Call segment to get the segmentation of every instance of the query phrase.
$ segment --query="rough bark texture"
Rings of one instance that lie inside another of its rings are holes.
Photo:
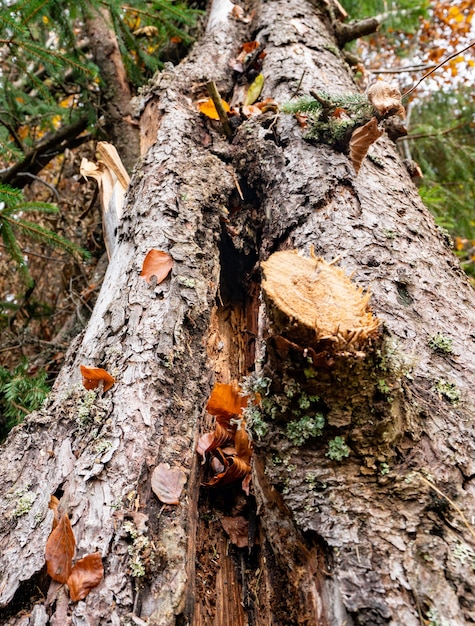
[[[269,624],[370,625],[469,624],[475,620],[473,574],[475,543],[471,523],[475,515],[473,419],[474,295],[457,262],[419,198],[390,141],[382,137],[356,177],[347,156],[326,145],[306,142],[294,118],[267,114],[244,122],[230,145],[214,123],[200,117],[192,103],[203,94],[207,80],[214,79],[222,95],[230,101],[235,84],[229,66],[241,42],[257,38],[266,48],[264,97],[288,101],[302,77],[302,90],[354,91],[351,77],[335,45],[325,6],[304,0],[261,0],[249,26],[230,17],[231,2],[215,2],[205,35],[184,63],[161,73],[140,100],[143,118],[151,125],[141,134],[148,149],[131,185],[117,245],[89,326],[71,347],[68,362],[45,406],[12,432],[1,452],[0,613],[1,623],[28,626],[48,624]],[[341,255],[341,265],[362,287],[371,288],[373,312],[384,322],[384,333],[359,354],[326,352],[314,360],[297,341],[288,342],[261,303],[259,263],[278,249],[297,249],[308,256],[311,245],[327,262]],[[213,491],[200,489],[200,468],[194,451],[198,433],[210,427],[204,409],[214,378],[226,382],[252,373],[270,380],[268,401],[278,409],[266,418],[267,433],[256,440],[251,497],[239,496],[239,487]],[[98,549],[105,565],[105,580],[83,601],[73,604],[46,579],[43,553],[53,516],[47,504],[53,493],[69,511],[79,558]],[[188,480],[179,506],[162,506],[150,490],[150,474],[161,461],[183,468]],[[327,420],[322,434],[297,443],[286,428],[296,409],[305,412],[310,394]],[[169,252],[175,261],[171,276],[158,286],[139,277],[144,255],[152,248]],[[249,519],[252,550],[229,547],[219,523],[220,515],[238,511]],[[104,367],[118,380],[112,390],[93,398],[80,385],[79,364]],[[338,462],[327,456],[329,441],[344,436],[351,454]],[[439,332],[452,338],[453,352],[435,351],[428,343]]]

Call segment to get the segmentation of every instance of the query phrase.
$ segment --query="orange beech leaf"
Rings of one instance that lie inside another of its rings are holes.
[[[226,533],[229,537],[231,542],[240,548],[249,546],[248,537],[249,522],[243,516],[238,516],[236,517],[224,517],[220,518],[221,523]]]
[[[248,434],[245,428],[244,420],[242,420],[240,427],[236,431],[234,438],[234,443],[237,453],[237,455],[240,459],[249,464],[252,454],[252,450],[251,443],[249,439]]]
[[[210,465],[215,474],[220,474],[224,472],[228,465],[227,461],[225,466],[224,462],[223,464],[221,461],[217,456],[213,456],[210,461]]]
[[[52,495],[50,497],[49,508],[53,511],[54,515],[53,522],[53,530],[58,525],[59,521],[59,515],[58,510],[59,504],[59,500],[56,496]]]
[[[233,385],[220,383],[216,383],[206,406],[206,411],[211,414],[217,416],[226,416],[239,415],[247,404],[247,398],[239,395],[238,389]]]
[[[45,558],[47,567],[47,571],[53,580],[62,583],[66,582],[71,572],[72,564],[75,548],[75,540],[68,515],[64,514],[61,518],[58,524],[51,533],[47,541],[45,551]]]
[[[110,389],[115,384],[115,379],[105,370],[101,368],[88,367],[81,365],[80,368],[83,379],[83,386],[88,390],[96,389],[101,381],[103,381],[103,386],[104,392]]]
[[[67,580],[67,584],[69,588],[70,597],[73,602],[79,601],[85,598],[93,588],[99,585],[103,577],[104,571],[101,556],[99,552],[95,552],[86,556],[75,563]]]
[[[250,466],[247,463],[236,456],[227,458],[228,466],[224,471],[211,478],[208,482],[204,483],[205,486],[214,486],[218,485],[223,486],[229,484],[245,477],[251,470]]]
[[[168,253],[158,250],[152,249],[147,254],[144,260],[142,270],[140,276],[145,278],[149,283],[152,276],[156,276],[157,280],[157,284],[160,284],[167,276],[171,270],[173,265],[173,259]]]
[[[151,486],[153,491],[162,503],[169,504],[179,504],[179,499],[186,481],[186,475],[179,467],[170,468],[169,463],[160,463],[153,471],[151,479]]]
[[[200,112],[207,116],[209,118],[215,120],[220,120],[219,115],[213,101],[210,97],[209,99],[199,102],[198,105]],[[221,103],[225,111],[228,112],[230,111],[230,107],[228,103],[221,99]]]
[[[358,173],[364,158],[366,155],[371,144],[379,138],[383,133],[378,127],[378,122],[375,116],[370,121],[363,126],[356,128],[353,132],[349,143],[350,151],[350,158],[353,164],[356,173]]]

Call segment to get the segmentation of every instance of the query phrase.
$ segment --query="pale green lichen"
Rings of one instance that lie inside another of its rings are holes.
[[[328,446],[329,448],[326,454],[327,458],[328,457],[332,460],[340,462],[346,457],[350,456],[350,450],[346,443],[345,444],[344,438],[340,436],[336,436],[334,439],[330,440]]]
[[[150,563],[153,559],[153,554],[150,549],[150,541],[148,537],[138,530],[134,523],[131,521],[125,521],[123,525],[124,530],[128,533],[132,540],[132,544],[128,546],[129,562],[130,573],[135,578],[145,577],[147,571],[146,560]]]
[[[452,404],[456,404],[460,401],[461,397],[461,393],[455,384],[448,381],[444,379],[438,379],[433,388],[439,394],[444,397]]]
[[[452,346],[453,340],[442,333],[438,332],[430,338],[428,344],[431,349],[436,352],[440,353],[449,354],[453,354],[453,348]]]
[[[18,489],[12,494],[8,496],[8,498],[15,501],[15,510],[11,513],[12,517],[20,517],[26,514],[30,511],[33,504],[37,497],[37,494],[31,491],[30,490],[31,483],[26,483],[24,486]]]
[[[289,440],[296,446],[302,446],[308,439],[322,435],[322,430],[325,424],[324,416],[320,413],[317,413],[313,416],[307,415],[298,420],[291,421],[287,424],[286,433]]]

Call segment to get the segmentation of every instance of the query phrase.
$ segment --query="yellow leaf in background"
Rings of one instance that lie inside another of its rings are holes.
[[[211,119],[215,120],[219,120],[219,116],[215,106],[211,98],[206,100],[199,103],[199,109],[201,113],[202,113]],[[230,107],[228,103],[221,99],[222,106],[226,112],[230,112]]]
[[[48,24],[49,23],[49,19],[46,15],[42,16],[42,21],[44,24]]]
[[[262,91],[264,84],[265,80],[263,74],[258,74],[254,80],[249,87],[245,97],[244,106],[249,106],[256,102],[260,95]]]

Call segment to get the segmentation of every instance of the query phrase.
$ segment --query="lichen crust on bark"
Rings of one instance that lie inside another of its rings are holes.
[[[269,307],[273,313],[274,326],[285,327],[284,335],[297,341],[300,335],[308,341],[309,329],[314,336],[313,344],[329,343],[332,348],[337,350],[360,349],[367,340],[375,337],[381,322],[372,313],[369,307],[370,292],[356,286],[340,267],[312,254],[312,258],[305,258],[296,251],[279,251],[271,255],[268,260],[262,263],[264,274],[262,285]]]

